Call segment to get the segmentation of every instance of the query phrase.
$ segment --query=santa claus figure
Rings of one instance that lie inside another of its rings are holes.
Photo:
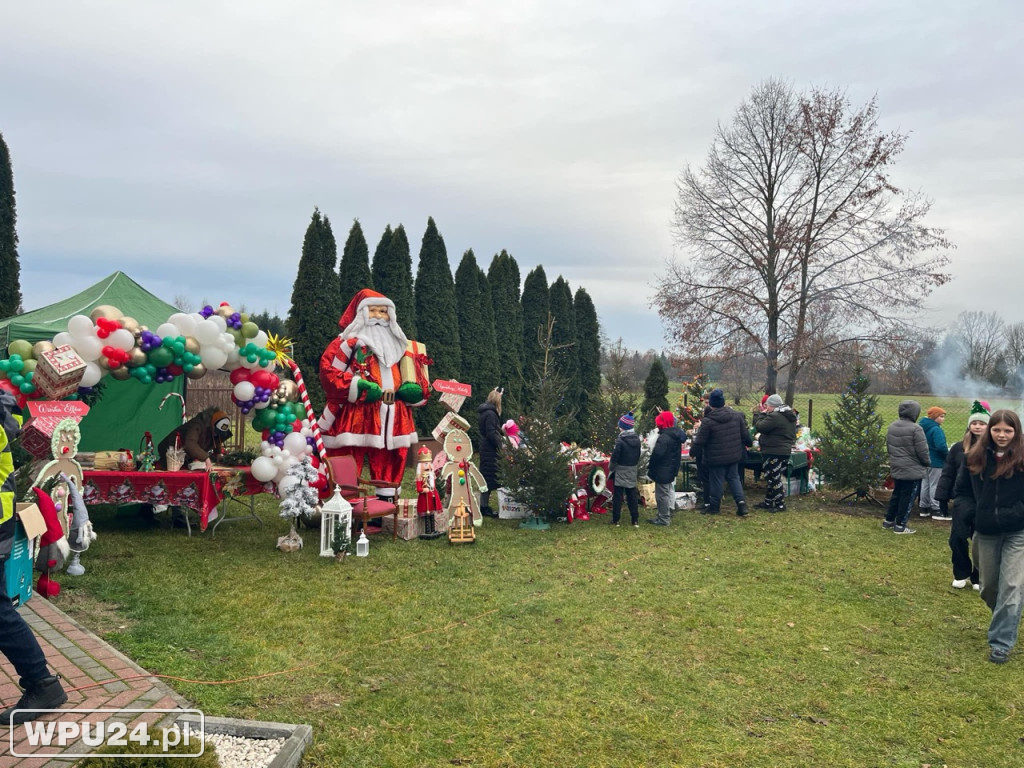
[[[341,334],[331,342],[321,357],[320,378],[327,400],[319,425],[328,456],[351,454],[361,470],[365,458],[369,462],[371,479],[401,483],[409,447],[418,442],[411,409],[424,404],[428,398],[427,361],[423,355],[414,353],[395,316],[395,303],[376,291],[364,289],[357,293],[340,319]],[[377,491],[380,496],[394,496],[397,489],[384,488]]]

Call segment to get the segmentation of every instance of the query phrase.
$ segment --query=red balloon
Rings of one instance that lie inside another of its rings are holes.
[[[296,419],[292,424],[292,432],[300,432],[302,428],[302,423],[300,419]]]
[[[26,395],[21,392],[19,387],[15,385],[8,379],[0,379],[0,388],[4,389],[14,396],[17,400],[19,408],[24,406],[27,399]]]
[[[273,390],[277,388],[279,382],[277,376],[270,372],[263,369],[259,369],[251,372],[248,380],[256,386],[266,389]]]
[[[251,371],[244,367],[239,367],[232,371],[229,377],[232,384],[236,384],[241,382],[250,380]]]
[[[167,370],[171,373],[176,376],[182,375],[184,371],[181,366],[172,364],[172,365],[167,366]]]

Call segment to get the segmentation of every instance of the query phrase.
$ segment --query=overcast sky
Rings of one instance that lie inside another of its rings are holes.
[[[592,294],[606,335],[641,349],[664,346],[662,326],[648,301],[673,248],[669,230],[676,176],[687,163],[702,164],[717,121],[727,121],[758,80],[779,76],[797,85],[842,86],[857,105],[877,94],[883,128],[911,132],[909,144],[893,175],[898,186],[922,190],[935,202],[931,218],[955,243],[951,283],[934,294],[929,322],[940,324],[968,306],[995,309],[1008,321],[1024,321],[1024,263],[1018,253],[1024,194],[1021,8],[1018,1],[701,2],[680,0],[584,1],[326,0],[137,3],[58,0],[44,4],[5,2],[0,10],[0,129],[12,153],[17,196],[22,288],[26,310],[45,306],[120,268],[163,299],[223,300],[286,315],[304,232],[315,205],[330,217],[340,250],[354,218],[359,218],[372,251],[386,224],[406,225],[415,261],[428,215],[435,217],[454,267],[470,247],[484,268],[502,247],[516,257],[523,275],[538,264]],[[991,285],[1003,286],[1003,295],[985,296]]]

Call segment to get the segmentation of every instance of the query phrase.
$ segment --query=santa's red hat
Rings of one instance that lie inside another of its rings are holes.
[[[339,327],[343,330],[349,326],[356,318],[359,312],[366,306],[386,305],[393,311],[395,307],[393,302],[382,294],[371,289],[365,288],[357,292],[342,315],[339,321]]]

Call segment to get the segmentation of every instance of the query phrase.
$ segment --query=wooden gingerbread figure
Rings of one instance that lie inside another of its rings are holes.
[[[442,482],[450,480],[450,489],[446,501],[446,509],[450,520],[461,502],[470,511],[474,526],[482,526],[482,517],[477,494],[488,489],[481,471],[472,463],[473,449],[469,436],[463,430],[453,429],[444,437],[444,450],[450,460],[443,467],[441,477]],[[473,492],[472,483],[475,483],[477,490]]]

